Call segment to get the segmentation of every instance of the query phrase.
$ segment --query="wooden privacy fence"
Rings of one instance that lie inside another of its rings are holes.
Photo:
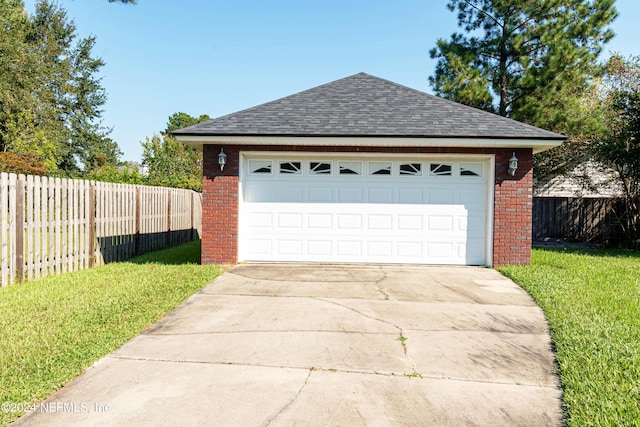
[[[201,194],[190,190],[56,178],[0,173],[0,231],[1,285],[5,286],[18,281],[35,279],[49,275],[79,270],[114,261],[122,261],[137,255],[199,238],[201,227]]]
[[[538,241],[549,239],[567,240],[576,242],[605,244],[618,242],[624,240],[625,236],[620,224],[620,216],[623,211],[622,200],[617,198],[581,198],[559,197],[533,197],[533,240]]]

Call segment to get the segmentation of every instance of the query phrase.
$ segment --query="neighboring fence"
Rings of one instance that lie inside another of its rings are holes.
[[[110,262],[126,260],[138,254],[156,250],[199,238],[201,227],[201,194],[189,190],[87,181],[0,173],[0,231],[1,285],[5,286],[18,281],[35,279],[49,275],[79,270]]]
[[[533,197],[533,240],[538,241],[549,239],[555,239],[586,243],[613,243],[624,239],[624,234],[620,226],[619,215],[623,212],[621,199],[615,198],[581,198],[559,197]]]

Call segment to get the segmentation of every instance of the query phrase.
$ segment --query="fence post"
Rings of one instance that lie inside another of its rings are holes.
[[[23,281],[24,277],[24,236],[25,190],[25,179],[24,175],[19,175],[16,184],[16,281],[19,282]]]
[[[194,224],[195,221],[194,216],[194,194],[193,190],[190,194],[190,241],[191,241],[195,240],[194,235],[195,237]]]
[[[135,238],[134,236],[135,242],[135,254],[136,256],[141,254],[141,241],[140,237],[141,225],[141,204],[140,200],[141,200],[140,194],[141,188],[138,186],[136,186],[135,193]]]
[[[89,204],[89,228],[88,232],[89,244],[89,254],[88,263],[89,269],[93,267],[95,263],[95,227],[96,221],[95,192],[95,185],[90,183],[89,188],[88,202]]]
[[[171,225],[172,203],[171,198],[172,194],[171,190],[167,190],[168,199],[167,210],[167,226],[166,243],[166,247],[170,247],[171,245]]]

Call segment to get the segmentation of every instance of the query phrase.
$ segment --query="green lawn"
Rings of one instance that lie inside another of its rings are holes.
[[[567,424],[574,426],[636,426],[640,425],[640,253],[620,250],[591,251],[543,250],[533,250],[532,265],[500,267],[499,271],[510,277],[531,294],[544,311],[551,329],[563,390],[563,401]]]
[[[165,250],[147,254],[126,262],[109,264],[91,269],[13,285],[0,289],[0,402],[36,402],[43,399],[81,373],[94,362],[117,348],[159,319],[223,272],[219,266],[199,266],[200,242],[196,241]],[[0,425],[4,425],[21,415],[0,410]]]

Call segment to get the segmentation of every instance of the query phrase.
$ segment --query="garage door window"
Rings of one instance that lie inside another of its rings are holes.
[[[448,163],[430,163],[430,174],[433,176],[452,176],[452,164]]]
[[[250,174],[271,174],[272,170],[272,161],[268,160],[249,160],[249,170]]]
[[[399,171],[400,175],[415,176],[421,176],[422,174],[421,164],[419,163],[403,163],[405,164],[400,164]]]
[[[362,169],[362,162],[339,162],[339,171],[340,175],[361,175]]]
[[[312,175],[330,175],[332,167],[330,162],[315,162],[311,161],[313,162],[309,162],[309,174]]]
[[[483,165],[480,163],[460,163],[460,176],[482,177],[483,173]]]
[[[302,172],[301,166],[301,162],[297,161],[299,162],[280,162],[280,165],[279,170],[280,174],[293,174],[300,175]]]
[[[369,165],[369,174],[372,175],[391,175],[391,171],[392,163],[390,162],[370,162]]]

